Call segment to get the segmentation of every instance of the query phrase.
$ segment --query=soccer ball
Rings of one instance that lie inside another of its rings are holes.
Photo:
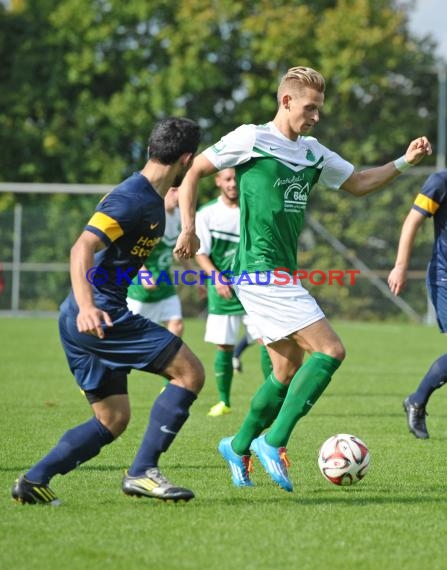
[[[363,478],[369,469],[370,459],[369,451],[365,443],[355,436],[348,434],[338,434],[331,437],[324,442],[319,452],[318,463],[321,472],[326,479],[335,485],[344,486],[353,485]]]

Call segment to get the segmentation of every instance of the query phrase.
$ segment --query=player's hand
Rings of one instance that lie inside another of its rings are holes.
[[[206,299],[208,295],[206,286],[199,283],[197,283],[197,289],[198,297],[201,301],[202,300]]]
[[[432,147],[426,136],[422,136],[412,141],[411,142],[405,154],[405,160],[409,163],[413,165],[417,164],[426,156],[432,154]]]
[[[388,277],[388,284],[391,291],[397,297],[405,287],[407,280],[407,270],[403,268],[395,266],[390,273]]]
[[[216,281],[216,285],[215,285],[217,293],[222,297],[228,300],[232,298],[233,294],[232,288],[230,285],[220,282],[222,281],[218,278]],[[221,280],[224,281],[224,279]]]
[[[179,236],[176,243],[173,253],[181,259],[186,259],[191,258],[195,255],[198,250],[200,246],[200,241],[198,237],[195,233],[191,233],[182,231]]]
[[[103,325],[111,327],[113,326],[113,322],[107,312],[101,310],[96,307],[91,307],[91,308],[80,310],[77,316],[77,327],[79,332],[94,335],[101,339],[105,336]]]

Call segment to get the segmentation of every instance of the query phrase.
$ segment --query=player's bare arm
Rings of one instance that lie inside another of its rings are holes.
[[[355,172],[342,184],[341,188],[346,191],[358,197],[366,195],[379,189],[397,177],[405,169],[411,166],[418,164],[424,157],[432,154],[431,144],[424,135],[414,140],[410,143],[404,156],[397,160],[388,163],[382,166]]]
[[[198,297],[200,299],[206,299],[207,297],[207,291],[206,286],[202,284],[201,284],[199,280],[196,285]],[[196,266],[194,266],[190,259],[181,259],[183,260],[179,260],[183,268],[188,271],[194,271],[196,270]],[[179,256],[175,256],[176,258]]]
[[[399,241],[398,251],[394,267],[391,271],[388,277],[388,284],[391,291],[395,296],[399,295],[406,285],[408,268],[415,238],[417,233],[426,217],[415,209],[411,209],[403,224]]]
[[[77,325],[79,332],[92,334],[100,338],[104,338],[104,332],[101,325],[104,323],[108,326],[113,326],[112,322],[109,316],[106,312],[99,309],[94,305],[92,286],[87,278],[88,272],[94,265],[94,255],[95,251],[104,248],[104,244],[98,236],[89,231],[84,231],[80,236],[71,249],[70,262],[70,272],[73,291],[79,310],[77,318]]]
[[[191,167],[188,171],[178,191],[182,230],[178,238],[174,252],[181,258],[189,258],[193,257],[200,247],[200,242],[195,232],[195,221],[198,187],[200,179],[218,171],[202,153],[195,158]]]
[[[141,279],[141,284],[145,290],[153,291],[159,287],[154,283],[152,283],[151,279],[143,279],[145,278]],[[148,268],[144,265],[143,264],[139,270],[139,272],[142,276],[144,273],[148,273]]]
[[[221,296],[226,299],[232,299],[232,291],[231,286],[224,283],[225,279],[219,279],[220,272],[217,268],[213,263],[208,255],[204,254],[200,254],[196,256],[196,260],[201,269],[209,276],[213,275],[214,271],[215,279],[215,284],[217,293]]]

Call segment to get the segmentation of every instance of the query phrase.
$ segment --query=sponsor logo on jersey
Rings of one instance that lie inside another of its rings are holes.
[[[284,189],[284,212],[301,212],[306,209],[308,198],[311,188],[303,175],[297,173],[297,175],[285,178],[278,178],[274,184],[274,188],[280,188]]]
[[[309,184],[307,183],[303,186],[299,185],[301,184],[294,183],[287,188],[284,193],[284,212],[300,212],[305,210],[307,203],[310,190]]]
[[[161,237],[153,238],[146,236],[140,236],[135,244],[130,251],[130,255],[135,256],[141,258],[146,258],[150,253],[157,243],[161,242]]]

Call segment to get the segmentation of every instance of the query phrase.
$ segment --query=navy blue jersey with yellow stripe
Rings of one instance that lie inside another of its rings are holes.
[[[127,308],[126,299],[129,284],[153,249],[163,236],[165,229],[165,215],[164,200],[155,190],[144,176],[139,173],[135,173],[115,188],[100,201],[93,215],[84,229],[94,233],[102,240],[106,247],[95,254],[94,267],[98,269],[93,289],[95,304],[98,308],[108,311]],[[69,300],[70,308],[77,311],[77,307],[71,292]]]
[[[432,174],[427,180],[414,201],[413,208],[427,217],[433,217],[434,221],[434,242],[428,277],[432,283],[447,285],[447,170]]]

